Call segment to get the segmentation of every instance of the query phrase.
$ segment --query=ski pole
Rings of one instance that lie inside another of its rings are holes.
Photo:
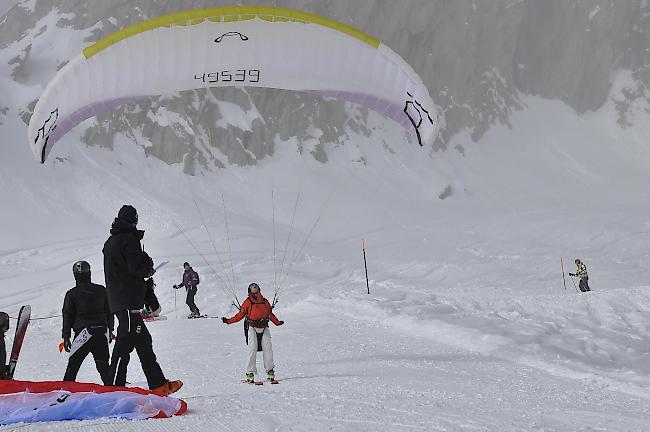
[[[362,238],[361,242],[361,246],[363,251],[364,265],[365,269],[365,273],[367,288],[367,294],[370,294],[369,286],[368,273],[366,255],[365,246],[365,242]]]
[[[174,303],[175,315],[175,319],[177,319],[177,309],[176,294],[177,290],[173,288],[172,288],[174,291]]]
[[[577,293],[578,291],[579,293],[579,291],[576,285],[575,284],[574,278],[572,276],[571,279],[573,283],[574,287]]]
[[[565,292],[566,290],[566,283],[565,274],[563,266],[563,259],[561,256],[561,267],[563,280],[564,286]]]

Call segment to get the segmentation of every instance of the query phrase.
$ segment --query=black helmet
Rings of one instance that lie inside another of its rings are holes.
[[[9,328],[9,318],[8,314],[4,312],[0,312],[0,332],[6,332]]]
[[[80,275],[90,275],[91,270],[88,262],[81,260],[82,261],[78,261],[73,264],[73,273],[75,276]]]
[[[248,293],[251,294],[251,290],[254,288],[256,288],[258,293],[260,292],[260,288],[258,284],[256,283],[251,283],[248,287]]]

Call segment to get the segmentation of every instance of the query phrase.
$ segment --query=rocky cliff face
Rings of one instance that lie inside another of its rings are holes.
[[[445,149],[450,138],[461,130],[468,130],[476,141],[495,123],[508,124],[512,110],[524,109],[519,95],[526,94],[562,100],[578,112],[598,109],[609,97],[611,73],[619,69],[631,70],[636,81],[626,100],[619,103],[621,125],[625,125],[625,110],[638,98],[649,99],[650,71],[650,7],[647,0],[406,0],[399,2],[391,0],[277,0],[272,2],[245,1],[241,4],[271,4],[320,14],[352,25],[379,38],[408,61],[421,76],[444,113],[445,127],[435,145],[435,149]],[[311,95],[277,90],[249,89],[215,89],[195,91],[146,99],[101,116],[88,127],[82,138],[89,144],[111,147],[115,133],[125,134],[144,147],[148,153],[170,163],[183,163],[188,174],[193,171],[196,162],[203,166],[248,165],[273,154],[275,142],[297,136],[299,142],[318,140],[309,150],[318,160],[327,161],[326,147],[343,143],[350,127],[358,133],[372,134],[365,124],[365,110],[349,110],[344,103],[323,100]],[[57,69],[37,74],[34,67],[40,60],[32,47],[57,36],[62,29],[76,29],[80,46],[87,45],[123,27],[141,20],[182,10],[233,4],[225,1],[190,0],[173,2],[149,0],[29,0],[11,8],[0,21],[0,49],[17,51],[7,64],[13,80],[24,84],[44,86]],[[28,119],[30,103],[14,107],[0,101],[0,108],[13,108]],[[228,121],[234,106],[242,111],[246,124]],[[60,68],[66,59],[61,58],[55,68]]]

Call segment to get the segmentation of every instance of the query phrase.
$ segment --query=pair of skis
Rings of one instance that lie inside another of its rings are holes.
[[[9,380],[13,379],[14,373],[25,336],[30,319],[31,313],[31,308],[28,304],[21,307],[17,320],[16,328],[9,363],[7,367],[7,372],[4,378]]]
[[[261,386],[265,384],[265,383],[270,384],[279,384],[279,381],[274,379],[275,380],[259,381],[253,381],[243,380],[242,382],[246,384],[253,385]]]

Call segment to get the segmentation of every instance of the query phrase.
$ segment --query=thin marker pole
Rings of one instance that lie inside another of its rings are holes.
[[[361,245],[363,252],[364,263],[366,280],[367,288],[367,294],[370,294],[369,285],[368,273],[366,256],[365,243],[365,242],[362,238],[361,243]]]
[[[566,290],[566,283],[565,274],[563,266],[563,259],[561,256],[561,264],[562,274],[564,286],[565,292]]]

